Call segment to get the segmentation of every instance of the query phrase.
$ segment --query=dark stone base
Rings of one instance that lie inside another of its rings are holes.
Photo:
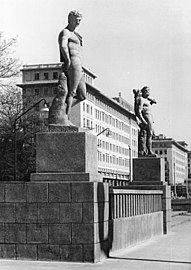
[[[143,158],[139,158],[133,159],[133,182],[137,184],[141,184],[147,182],[147,183],[150,182],[157,183],[157,184],[165,181],[165,162],[163,158],[151,157],[145,157]]]

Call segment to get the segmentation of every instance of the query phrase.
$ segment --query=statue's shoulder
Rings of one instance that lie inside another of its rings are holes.
[[[62,29],[59,33],[58,38],[59,42],[63,37],[69,37],[70,35],[70,31],[67,29],[66,28]]]

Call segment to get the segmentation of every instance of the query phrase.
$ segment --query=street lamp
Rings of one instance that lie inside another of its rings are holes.
[[[14,181],[18,180],[17,179],[17,135],[16,124],[19,119],[43,101],[44,101],[43,108],[42,106],[41,113],[41,117],[45,116],[45,114],[47,114],[49,110],[48,107],[46,100],[43,98],[44,99],[40,99],[39,101],[34,104],[20,115],[14,119],[13,127],[14,129]]]
[[[106,128],[99,133],[96,135],[98,136],[105,132],[106,131],[107,131],[106,136],[109,137],[113,134],[112,133],[110,129],[108,128]]]

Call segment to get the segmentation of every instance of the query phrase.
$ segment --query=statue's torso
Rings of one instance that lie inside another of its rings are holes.
[[[68,29],[64,29],[59,35],[59,47],[61,47],[62,42],[62,38],[65,32],[68,36],[68,49],[70,57],[71,63],[71,65],[77,65],[75,64],[81,65],[82,51],[82,45],[81,47],[82,42],[79,38],[74,32],[70,32]],[[65,61],[60,49],[60,61],[63,62]]]

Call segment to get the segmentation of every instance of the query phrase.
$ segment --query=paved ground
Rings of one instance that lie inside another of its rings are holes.
[[[139,269],[150,270],[183,270],[187,269],[191,270],[191,213],[187,214],[179,215],[173,215],[172,230],[170,234],[158,237],[148,242],[126,250],[122,253],[117,253],[110,258],[100,263],[94,264],[67,263],[61,262],[42,262],[20,261],[14,261],[0,260],[0,270],[73,270],[79,270],[83,269],[88,270],[114,270],[118,269],[135,270]]]

